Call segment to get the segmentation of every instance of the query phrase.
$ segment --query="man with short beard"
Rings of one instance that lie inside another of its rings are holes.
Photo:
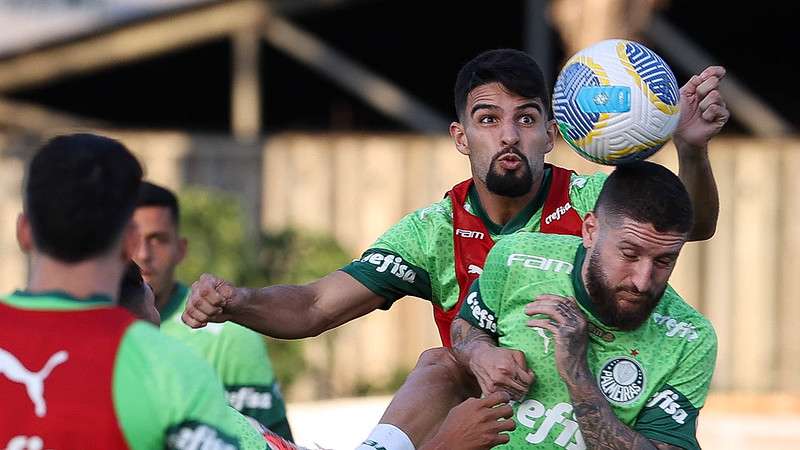
[[[552,150],[558,132],[551,113],[549,91],[539,66],[526,53],[509,49],[485,51],[464,65],[456,77],[454,101],[457,118],[448,128],[457,150],[470,159],[471,178],[454,186],[441,201],[411,213],[384,233],[361,257],[345,267],[307,285],[279,285],[256,289],[238,287],[207,273],[194,283],[182,320],[193,328],[230,320],[269,336],[284,339],[298,339],[317,335],[378,309],[387,309],[404,295],[430,300],[444,347],[426,351],[394,402],[369,440],[390,450],[413,448],[436,432],[427,425],[465,398],[464,390],[457,392],[431,381],[451,377],[460,370],[450,352],[450,328],[473,281],[480,275],[486,255],[495,243],[519,230],[579,235],[584,214],[591,210],[606,177],[602,172],[588,177],[543,162],[546,154]],[[694,77],[681,89],[681,120],[674,136],[682,178],[697,208],[689,240],[709,239],[714,233],[718,211],[718,196],[707,152],[708,141],[717,134],[730,116],[717,88],[726,71],[721,67],[710,67]],[[490,373],[476,374],[480,383],[487,381],[512,393],[525,391],[533,376],[520,352],[506,352],[481,367],[493,367]],[[423,410],[412,409],[418,398],[451,396],[451,401],[427,405]],[[456,319],[453,326],[470,326]]]
[[[639,162],[618,167],[607,179],[594,208],[584,219],[581,237],[520,232],[501,241],[489,252],[483,274],[472,286],[459,315],[472,326],[461,341],[470,343],[455,349],[456,358],[475,372],[482,360],[475,355],[515,349],[521,351],[537,378],[514,408],[517,427],[507,444],[496,448],[516,449],[529,448],[559,449],[610,448],[625,449],[662,448],[699,449],[695,434],[698,414],[706,398],[715,363],[717,343],[712,325],[666,284],[692,227],[692,209],[688,194],[678,177],[655,163]],[[492,386],[482,385],[484,394],[491,393]]]

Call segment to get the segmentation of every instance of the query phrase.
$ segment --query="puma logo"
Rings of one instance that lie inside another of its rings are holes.
[[[468,274],[474,274],[481,275],[483,271],[481,267],[471,264],[468,267]]]
[[[539,335],[543,340],[544,350],[544,354],[547,354],[549,350],[549,345],[551,338],[551,337],[546,334],[544,329],[540,327],[533,327],[533,328]]]
[[[44,417],[46,414],[46,405],[44,397],[44,381],[50,374],[55,367],[65,362],[68,358],[68,353],[62,350],[57,352],[51,356],[40,371],[36,372],[32,372],[25,368],[14,355],[1,348],[0,349],[0,373],[4,375],[13,382],[24,384],[26,388],[27,394],[33,403],[36,417]]]

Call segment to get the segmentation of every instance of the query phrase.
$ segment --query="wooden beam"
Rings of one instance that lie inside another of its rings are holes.
[[[450,121],[388,80],[374,73],[308,32],[299,28],[281,17],[274,15],[268,19],[263,36],[272,45],[327,77],[377,110],[417,131],[427,133],[446,133]]]
[[[236,139],[243,142],[256,142],[261,132],[261,100],[260,69],[259,65],[261,37],[259,28],[255,28],[239,31],[233,34],[232,39],[233,48],[232,57],[231,117],[231,130]]]
[[[66,77],[148,58],[171,51],[229,35],[240,30],[259,26],[267,12],[266,4],[257,0],[231,0],[168,15],[129,25],[80,40],[29,52],[0,62],[0,92],[23,88],[56,80]]]
[[[765,137],[790,134],[795,131],[792,125],[782,117],[743,84],[729,71],[724,81],[720,86],[720,90],[724,97],[727,105],[736,119],[756,135]],[[658,45],[659,51],[669,62],[678,66],[691,73],[698,73],[706,67],[718,63],[713,57],[691,41],[683,32],[658,15],[654,15],[649,26],[644,28],[643,32],[647,38]]]

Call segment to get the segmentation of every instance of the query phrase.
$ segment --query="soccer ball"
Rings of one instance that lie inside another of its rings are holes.
[[[588,160],[605,165],[615,165],[648,158],[662,147],[671,137],[677,126],[680,117],[679,104],[680,96],[678,84],[668,65],[655,53],[641,44],[627,40],[613,39],[600,42],[580,51],[569,59],[560,73],[555,84],[553,98],[553,110],[560,132],[565,140],[575,151]]]

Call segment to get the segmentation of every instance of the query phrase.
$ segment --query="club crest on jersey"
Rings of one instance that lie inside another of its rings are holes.
[[[597,378],[598,384],[603,394],[610,402],[621,405],[629,404],[639,399],[644,390],[645,380],[645,372],[639,362],[634,359],[627,357],[615,357],[606,362],[598,373]]]

